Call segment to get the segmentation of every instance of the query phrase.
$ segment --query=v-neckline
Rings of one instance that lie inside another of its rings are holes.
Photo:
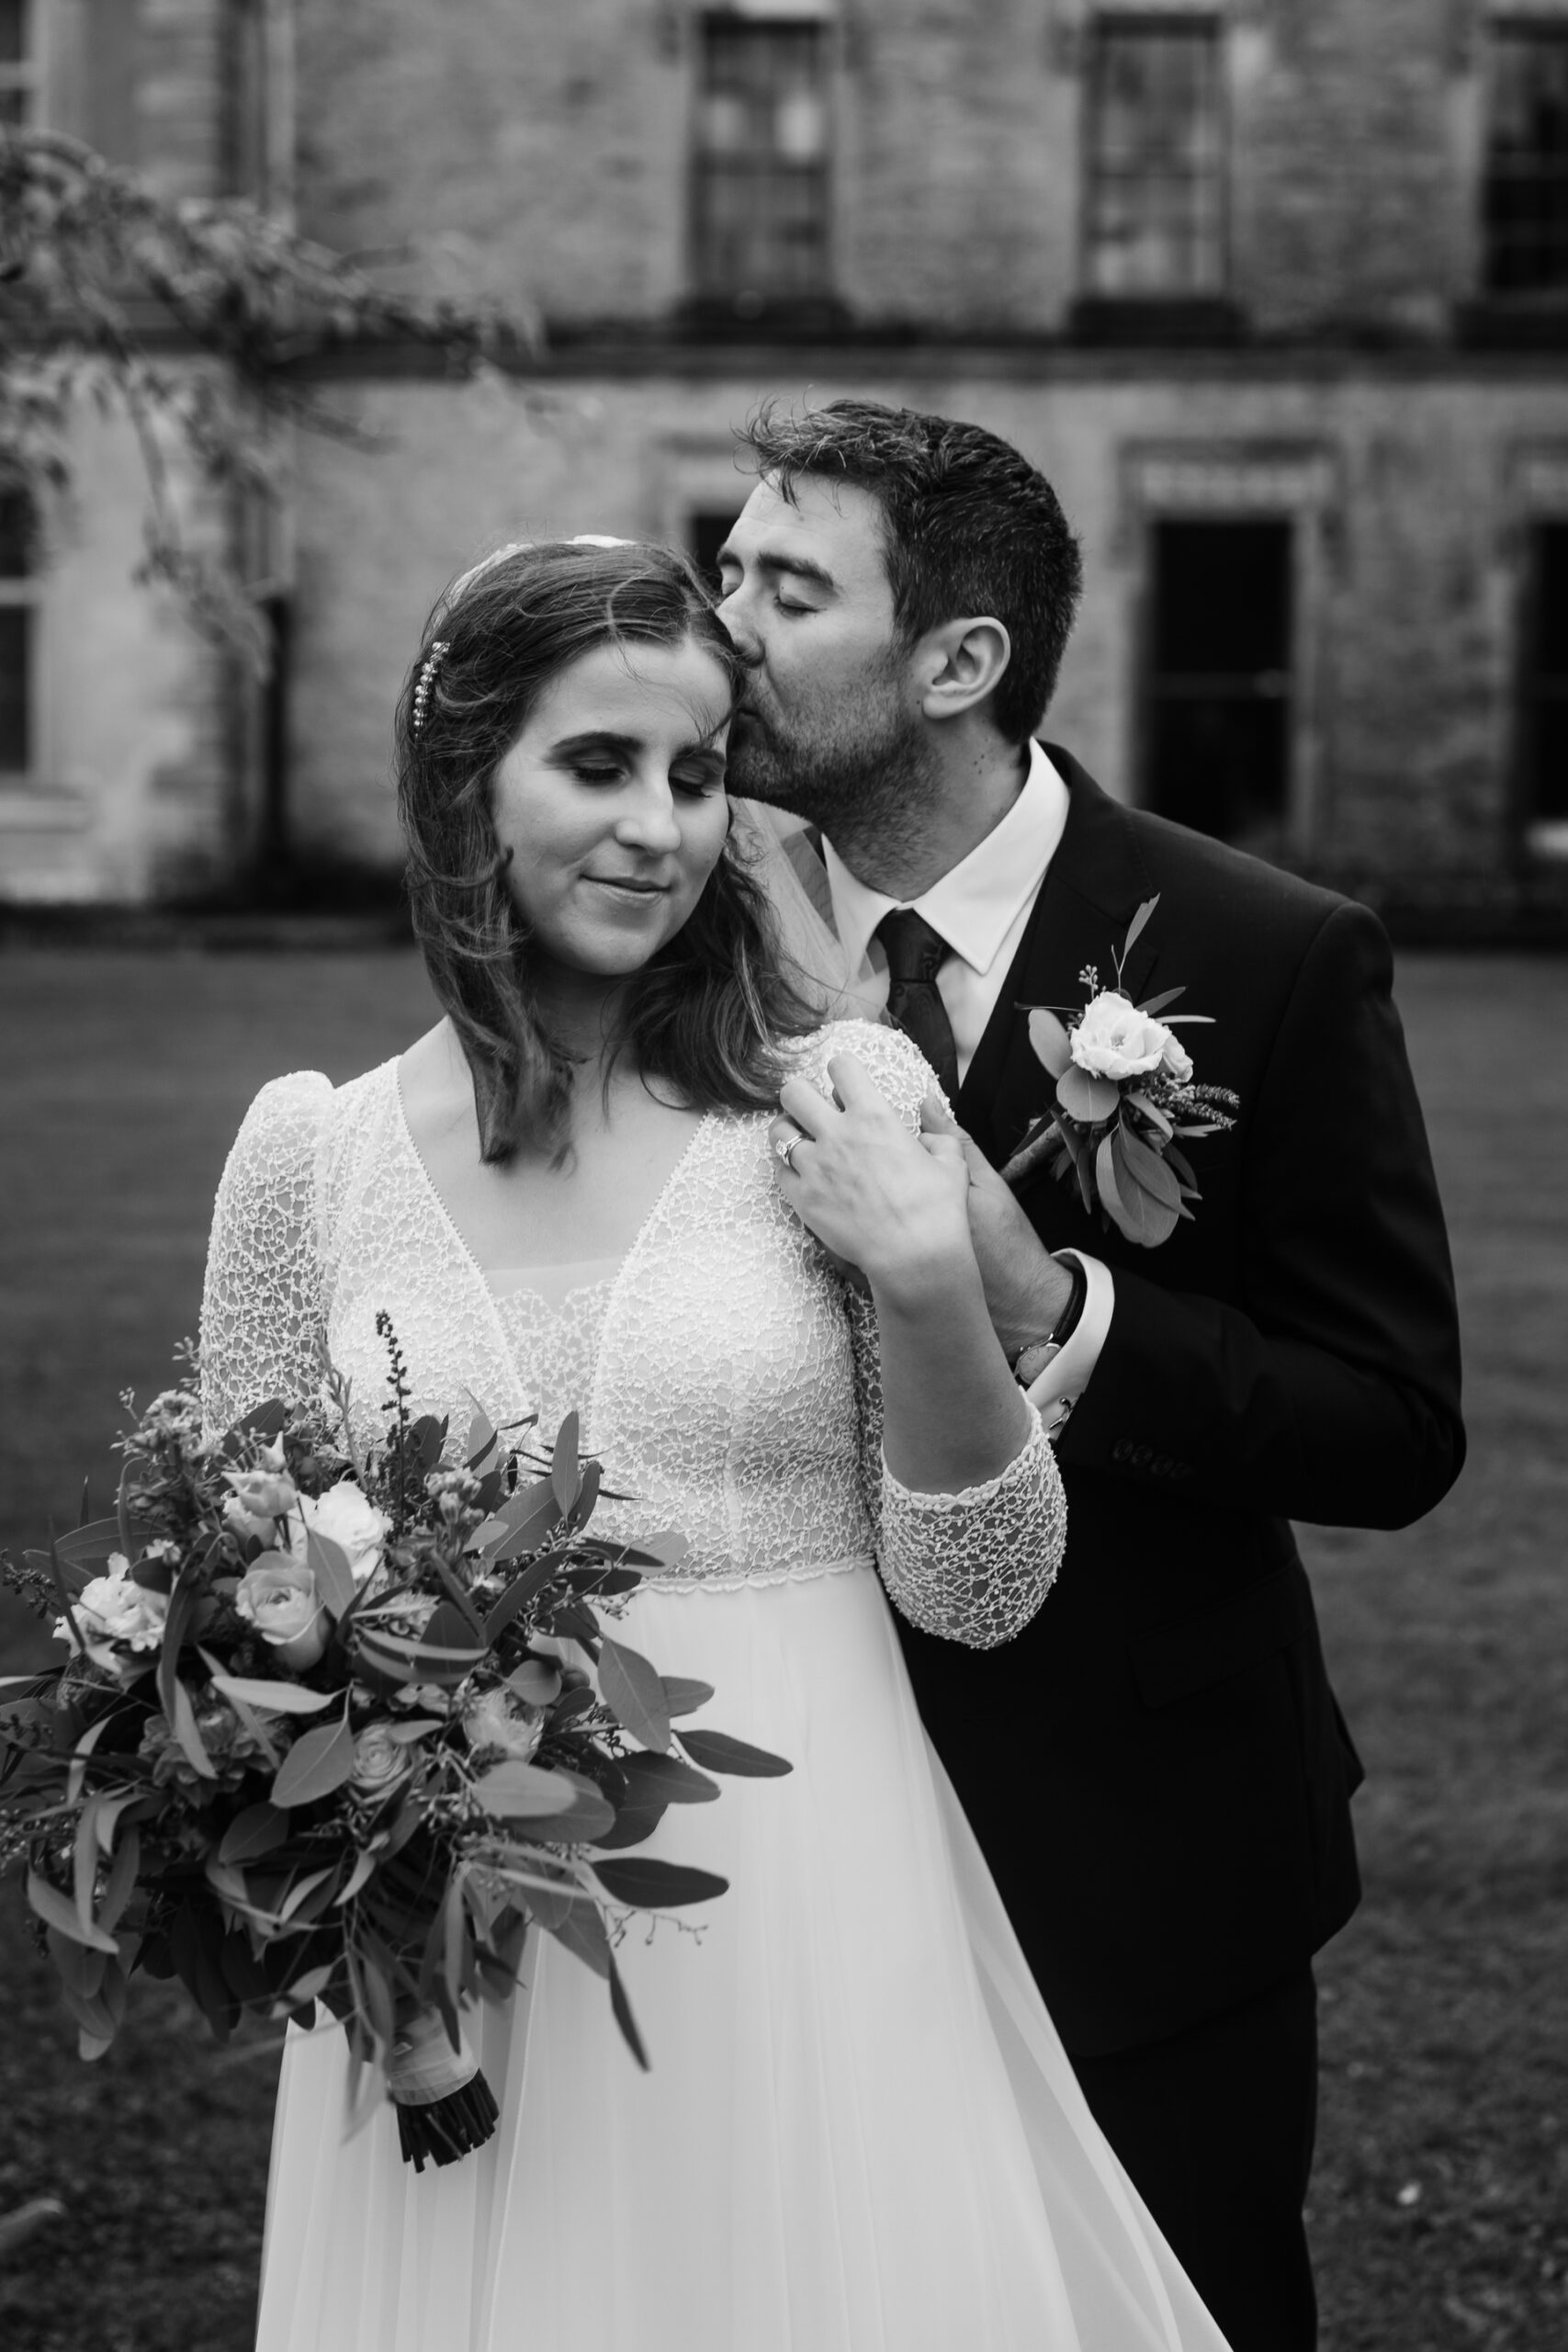
[[[400,1077],[400,1057],[388,1064],[398,1126],[406,1150],[446,1231],[486,1302],[493,1327],[515,1374],[518,1368],[499,1301],[475,1252],[456,1222],[421,1153],[408,1119]],[[641,1250],[653,1225],[694,1152],[719,1114],[707,1110],[674,1162],[626,1250],[608,1278],[607,1315],[629,1265]]]

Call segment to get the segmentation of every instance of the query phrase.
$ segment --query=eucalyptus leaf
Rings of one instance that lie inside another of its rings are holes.
[[[173,1726],[179,1743],[193,1769],[204,1779],[216,1780],[217,1773],[201,1738],[189,1692],[184,1681],[176,1676],[173,1684],[174,1713]]]
[[[508,1687],[525,1703],[541,1706],[548,1706],[559,1696],[562,1686],[561,1668],[558,1660],[530,1657],[507,1678]]]
[[[609,1956],[608,1971],[613,2015],[630,2051],[642,2071],[649,2071],[649,2063],[612,1952]]]
[[[292,1918],[300,1909],[310,1893],[336,1875],[336,1864],[317,1871],[298,1880],[281,1906],[280,1917],[286,1920]]]
[[[567,1950],[574,1953],[600,1977],[609,1978],[613,1964],[607,1935],[601,1914],[593,1904],[581,1903],[569,1907],[558,1918],[544,1919],[540,1922]]]
[[[95,1574],[100,1571],[111,1554],[122,1551],[129,1560],[131,1552],[122,1545],[118,1518],[104,1518],[75,1528],[55,1538],[55,1548],[61,1559],[76,1567],[87,1567]]]
[[[667,1714],[677,1718],[694,1712],[707,1702],[715,1694],[713,1686],[694,1679],[666,1676],[660,1677]]]
[[[581,1481],[579,1461],[580,1416],[574,1409],[566,1416],[558,1432],[553,1451],[550,1478],[555,1497],[563,1513],[570,1511],[579,1496]]]
[[[649,1661],[639,1653],[605,1636],[602,1644],[599,1661],[599,1686],[602,1698],[624,1730],[646,1747],[664,1753],[671,1747],[671,1724],[661,1679]]]
[[[1119,1157],[1118,1148],[1123,1141],[1122,1131],[1119,1128],[1101,1141],[1096,1159],[1096,1171],[1101,1195],[1111,1219],[1128,1240],[1141,1246],[1155,1247],[1168,1238],[1178,1221],[1177,1210],[1168,1207],[1143,1188]]]
[[[245,1808],[230,1824],[217,1849],[220,1862],[237,1864],[261,1857],[287,1842],[291,1828],[286,1814],[267,1802],[263,1802]]]
[[[562,1510],[550,1479],[543,1476],[519,1491],[494,1515],[506,1522],[508,1532],[502,1540],[491,1545],[489,1557],[498,1564],[536,1549],[560,1521]]]
[[[1123,944],[1122,953],[1123,960],[1128,955],[1159,904],[1159,893],[1154,897],[1141,903],[1130,922]]]
[[[1086,1125],[1092,1126],[1114,1116],[1120,1102],[1120,1091],[1114,1081],[1085,1072],[1076,1065],[1070,1065],[1057,1081],[1057,1099],[1063,1110],[1072,1118]]]
[[[596,1876],[613,1899],[637,1908],[659,1910],[711,1899],[727,1891],[729,1882],[715,1873],[654,1858],[635,1856],[606,1860],[594,1857],[592,1866]]]
[[[782,1777],[794,1770],[790,1761],[721,1732],[709,1730],[687,1730],[677,1736],[691,1759],[710,1771],[743,1777]]]
[[[468,1449],[467,1468],[476,1473],[498,1442],[498,1433],[492,1419],[476,1399],[469,1399],[475,1403],[475,1416],[468,1428],[466,1440]]]
[[[333,1703],[336,1693],[317,1691],[290,1681],[234,1677],[214,1668],[209,1675],[213,1685],[223,1696],[239,1700],[258,1711],[287,1714],[306,1714],[317,1713]]]
[[[474,1794],[487,1812],[502,1817],[517,1819],[559,1815],[571,1811],[574,1792],[567,1775],[516,1759],[509,1759],[480,1774],[474,1783]]]
[[[308,1527],[306,1535],[307,1565],[315,1574],[318,1596],[334,1621],[341,1619],[356,1597],[357,1589],[347,1552],[340,1544]]]
[[[1037,1058],[1055,1081],[1059,1080],[1071,1062],[1070,1040],[1066,1029],[1055,1012],[1044,1007],[1035,1007],[1028,1014],[1027,1030],[1030,1044]]]
[[[650,1803],[679,1804],[707,1802],[716,1799],[720,1792],[715,1781],[675,1755],[647,1752],[624,1756],[620,1763],[630,1803],[635,1806]]]
[[[1120,1160],[1140,1186],[1158,1202],[1173,1210],[1177,1208],[1179,1199],[1179,1187],[1177,1177],[1162,1157],[1140,1137],[1123,1126],[1116,1139]]]
[[[28,1871],[26,1887],[28,1900],[35,1914],[69,1941],[118,1957],[118,1948],[113,1937],[94,1924],[85,1926],[79,1920],[74,1905],[35,1870]]]
[[[272,1782],[271,1800],[275,1805],[286,1809],[315,1802],[343,1785],[352,1775],[354,1765],[354,1738],[345,1714],[340,1722],[304,1733],[290,1748]]]

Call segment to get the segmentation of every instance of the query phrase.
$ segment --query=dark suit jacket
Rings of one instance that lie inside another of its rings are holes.
[[[1139,901],[1161,898],[1126,970],[1134,995],[1184,984],[1181,1010],[1213,1014],[1214,1026],[1183,1032],[1201,1080],[1229,1085],[1242,1098],[1238,1125],[1190,1148],[1202,1199],[1166,1245],[1141,1250],[1090,1219],[1070,1186],[1043,1174],[1020,1197],[1049,1247],[1082,1246],[1114,1269],[1116,1303],[1107,1344],[1057,1448],[1070,1510],[1059,1583],[1031,1626],[1000,1651],[973,1652],[900,1627],[918,1697],[1069,2052],[1090,2054],[1137,2044],[1231,2007],[1299,1964],[1350,1916],[1359,1892],[1348,1801],[1361,1771],[1329,1686],[1291,1520],[1394,1529],[1430,1510],[1456,1478],[1463,1454],[1455,1302],[1442,1215],[1391,987],[1390,947],[1371,912],[1194,833],[1111,802],[1066,752],[1047,747],[1071,794],[1067,829],[957,1106],[964,1124],[998,1165],[1054,1090],[1028,1045],[1022,1006],[1081,1004],[1086,963],[1111,982],[1111,957]]]

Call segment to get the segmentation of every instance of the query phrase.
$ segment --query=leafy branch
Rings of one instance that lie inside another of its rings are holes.
[[[208,633],[243,651],[260,673],[268,666],[268,641],[257,599],[267,584],[247,582],[232,558],[194,546],[182,524],[171,478],[170,449],[181,450],[208,492],[276,502],[283,491],[280,427],[294,424],[366,447],[375,441],[311,388],[303,371],[331,352],[389,340],[437,350],[458,376],[511,349],[537,347],[538,322],[524,311],[503,315],[494,300],[400,292],[245,199],[166,199],[137,173],[111,164],[85,144],[53,130],[0,130],[0,462],[25,483],[65,491],[71,482],[68,434],[73,409],[85,396],[103,413],[122,413],[135,434],[147,489],[143,557],[136,578],[167,582]]]

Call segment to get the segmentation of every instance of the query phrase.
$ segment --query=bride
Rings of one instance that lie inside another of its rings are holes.
[[[424,2175],[402,2164],[390,2108],[345,2137],[346,2041],[337,2026],[288,2036],[274,2138],[259,2352],[1224,2352],[1223,2341],[1088,2113],[974,1840],[916,1716],[887,1604],[957,1643],[1004,1642],[1042,1605],[1062,1554],[1066,1521],[1053,1455],[987,1321],[957,1145],[916,1132],[931,1071],[901,1035],[852,1021],[823,1024],[792,990],[723,789],[737,657],[682,560],[652,548],[577,541],[508,550],[466,578],[441,607],[400,710],[400,778],[416,923],[444,1018],[404,1055],[341,1088],[304,1072],[265,1087],[245,1119],[218,1193],[202,1319],[207,1418],[220,1426],[267,1395],[313,1393],[327,1353],[363,1401],[381,1393],[378,1309],[391,1313],[420,1410],[555,1425],[573,1408],[626,1503],[601,1505],[595,1531],[629,1540],[674,1525],[691,1548],[632,1599],[626,1635],[669,1669],[711,1681],[723,1725],[793,1760],[787,1780],[728,1781],[720,1804],[682,1808],[670,1850],[731,1881],[695,1938],[665,1922],[621,1958],[652,2072],[635,2068],[595,1976],[549,1939],[531,1939],[515,1999],[474,2026],[502,2122],[479,2154]]]

